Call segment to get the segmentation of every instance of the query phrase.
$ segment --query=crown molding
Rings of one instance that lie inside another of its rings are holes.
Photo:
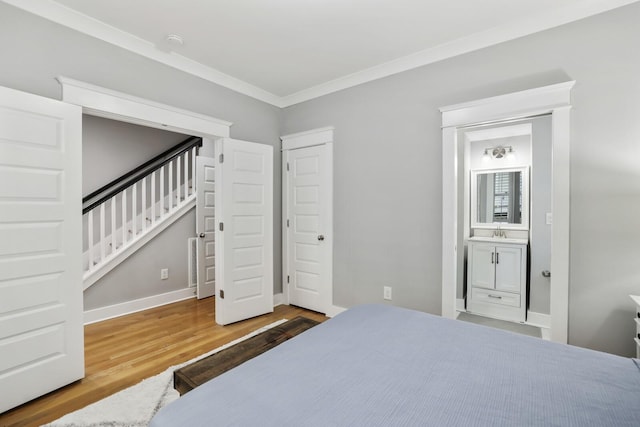
[[[580,4],[565,8],[551,14],[536,14],[508,24],[477,33],[379,65],[309,88],[281,98],[281,103],[283,108],[362,84],[457,56],[525,36],[546,30],[630,4],[638,2],[640,0],[592,0],[581,2]]]
[[[152,43],[93,18],[69,8],[51,0],[2,0],[3,2],[69,28],[156,61],[163,64],[264,102],[280,107],[280,98],[270,92],[175,53],[161,51]]]
[[[8,4],[93,37],[237,92],[278,107],[283,108],[355,86],[494,45],[555,27],[640,1],[640,0],[586,0],[572,6],[551,13],[543,13],[532,15],[505,25],[474,34],[336,79],[289,95],[280,97],[270,92],[175,53],[171,52],[163,52],[147,41],[62,5],[52,0],[0,0]]]

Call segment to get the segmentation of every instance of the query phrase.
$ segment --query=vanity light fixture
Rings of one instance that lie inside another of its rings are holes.
[[[495,147],[489,147],[484,150],[483,159],[487,159],[493,157],[491,158],[500,159],[506,157],[511,157],[515,154],[512,146],[497,146]]]

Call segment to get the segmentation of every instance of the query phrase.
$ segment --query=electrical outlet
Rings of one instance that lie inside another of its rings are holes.
[[[168,268],[163,268],[165,269],[161,269],[161,275],[160,273],[161,280],[165,280],[168,279],[169,275],[169,271]]]
[[[392,288],[388,286],[385,286],[383,289],[383,298],[386,300],[392,300]]]
[[[552,213],[546,213],[545,218],[546,225],[552,225]]]

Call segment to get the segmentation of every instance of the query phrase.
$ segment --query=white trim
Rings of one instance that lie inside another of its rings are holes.
[[[229,137],[231,122],[163,104],[65,77],[61,76],[56,78],[63,88],[62,100],[68,103],[83,106],[83,113],[160,129],[204,137]]]
[[[193,193],[189,200],[185,201],[183,205],[178,209],[174,211],[168,216],[164,217],[162,221],[157,222],[138,238],[123,250],[116,253],[111,259],[105,259],[105,262],[98,267],[94,269],[86,271],[83,276],[83,290],[85,290],[94,284],[109,272],[150,241],[175,222],[190,210],[195,208],[196,202],[196,197]]]
[[[161,294],[125,302],[108,306],[85,311],[84,314],[84,324],[86,325],[126,315],[161,306],[196,297],[195,296],[195,287],[186,288]]]
[[[348,309],[340,306],[332,305],[329,308],[329,309],[325,315],[330,318],[334,317],[343,312],[347,310]]]
[[[552,13],[540,13],[452,41],[317,85],[282,97],[205,65],[175,53],[161,51],[152,43],[67,7],[50,0],[1,0],[8,4],[111,44],[229,89],[275,106],[283,108],[355,86],[484,48],[562,25],[633,3],[639,0],[605,0],[575,3]]]
[[[551,329],[551,316],[548,314],[541,313],[529,311],[527,313],[527,319],[525,324],[542,328]]]
[[[279,107],[281,102],[279,97],[263,89],[173,52],[166,52],[159,49],[152,43],[53,1],[49,0],[2,0],[5,2],[26,11],[116,46],[132,52],[187,73],[256,99]]]
[[[440,108],[442,115],[442,127],[463,126],[496,120],[504,120],[536,114],[541,114],[549,112],[558,107],[570,105],[570,90],[575,84],[575,80],[561,83],[483,99],[448,106]]]
[[[291,134],[280,137],[282,144],[282,149],[283,151],[320,145],[328,143],[333,143],[333,135],[334,127],[325,127],[308,131]]]
[[[463,298],[456,298],[456,310],[458,313],[461,312],[466,312],[465,305],[465,299]]]
[[[455,296],[456,282],[457,202],[458,163],[457,152],[457,128],[487,122],[527,117],[535,114],[552,113],[552,174],[553,178],[552,201],[554,216],[551,247],[552,258],[551,263],[551,302],[550,311],[551,340],[566,343],[568,338],[569,249],[570,211],[569,199],[570,195],[570,93],[575,81],[563,83],[441,108],[442,113],[443,161],[443,186],[442,295],[442,316],[451,318],[455,317],[456,300]]]
[[[546,30],[636,2],[637,0],[603,0],[595,2],[579,2],[560,10],[549,13],[545,12],[514,21],[507,24],[474,34],[366,69],[280,98],[281,107],[287,107],[355,86],[471,52]]]
[[[288,305],[285,301],[285,297],[283,293],[278,293],[274,294],[274,307],[281,305]]]

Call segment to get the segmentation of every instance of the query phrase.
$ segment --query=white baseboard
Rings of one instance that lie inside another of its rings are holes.
[[[281,305],[286,304],[285,301],[284,294],[282,293],[278,293],[274,294],[274,307]]]
[[[551,328],[551,315],[547,314],[540,313],[529,311],[527,313],[527,321],[524,323],[526,324],[542,328],[549,329]]]
[[[195,296],[196,288],[191,287],[187,288],[126,302],[113,305],[90,310],[84,312],[84,323],[85,325],[137,312],[156,307],[192,298]]]
[[[334,305],[331,305],[328,310],[326,314],[326,316],[331,318],[347,310],[347,308],[342,307]]]

